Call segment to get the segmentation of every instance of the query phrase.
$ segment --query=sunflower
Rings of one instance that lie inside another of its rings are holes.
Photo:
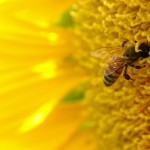
[[[0,93],[1,104],[0,113],[0,149],[5,150],[75,150],[73,149],[92,150],[95,146],[94,138],[86,122],[86,115],[81,112],[86,109],[85,102],[80,100],[84,98],[85,85],[84,87],[85,73],[82,69],[78,67],[78,63],[74,57],[76,50],[76,36],[73,31],[73,23],[69,14],[71,5],[74,3],[74,0],[69,1],[69,0],[62,1],[44,0],[33,1],[25,0],[1,0],[0,3],[0,33],[0,72],[0,86],[1,84]]]
[[[139,65],[145,65],[146,67],[137,71],[136,69],[132,68],[128,69],[129,74],[136,80],[132,81],[126,81],[122,76],[117,80],[115,84],[108,88],[103,85],[103,76],[98,77],[97,72],[106,62],[91,57],[90,52],[95,49],[102,47],[110,47],[121,46],[122,42],[126,40],[135,45],[135,50],[138,51],[139,46],[141,43],[150,42],[149,34],[150,36],[150,15],[149,10],[150,2],[147,0],[108,0],[95,1],[91,0],[79,0],[75,6],[76,10],[73,15],[76,21],[76,29],[77,33],[82,40],[78,54],[80,64],[86,68],[89,76],[89,87],[86,92],[86,100],[89,101],[89,111],[91,115],[91,121],[93,121],[95,126],[95,133],[99,138],[99,149],[104,150],[150,150],[150,128],[149,124],[150,118],[149,113],[150,115],[150,72],[150,58],[140,60],[136,62]],[[108,55],[114,53],[110,48],[110,51],[105,51]]]
[[[90,52],[95,49],[101,47],[112,47],[119,46],[126,40],[135,45],[135,50],[138,51],[139,45],[145,42],[150,42],[149,33],[150,18],[149,13],[150,2],[147,0],[117,0],[119,1],[105,0],[99,1],[85,0],[56,2],[51,0],[49,1],[34,1],[0,0],[1,14],[0,24],[1,38],[0,60],[1,66],[1,109],[0,148],[4,150],[39,150],[43,149],[60,150],[74,150],[79,149],[92,150],[96,149],[109,150],[146,150],[150,149],[149,105],[150,99],[150,94],[149,89],[150,85],[149,78],[149,72],[150,58],[137,61],[136,63],[140,65],[145,65],[146,67],[138,71],[132,68],[128,68],[129,74],[136,80],[132,81],[125,81],[122,76],[117,80],[115,84],[108,88],[103,85],[103,76],[98,77],[97,72],[106,62],[91,57]],[[114,54],[111,50],[107,54]],[[89,114],[89,121],[87,121],[87,114]]]

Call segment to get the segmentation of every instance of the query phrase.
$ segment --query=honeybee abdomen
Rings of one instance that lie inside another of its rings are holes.
[[[111,86],[118,78],[122,72],[123,68],[125,64],[125,60],[121,57],[115,56],[116,57],[112,57],[114,58],[109,62],[104,74],[104,82],[105,86]]]
[[[105,86],[110,86],[117,80],[120,75],[122,71],[122,68],[120,68],[120,69],[116,71],[111,74],[106,75],[105,73],[104,78],[104,82]],[[107,70],[106,71],[107,73]]]
[[[108,76],[104,76],[104,82],[105,86],[110,86],[116,81],[118,77],[115,77],[111,75],[106,75]]]

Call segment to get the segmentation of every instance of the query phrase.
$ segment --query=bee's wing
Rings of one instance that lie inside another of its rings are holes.
[[[126,47],[120,47],[122,46],[118,47],[104,47],[96,49],[91,52],[91,56],[95,57],[96,58],[102,59],[103,60],[107,60],[111,58],[116,55],[119,56],[120,55],[121,56],[123,52]]]
[[[99,77],[100,76],[104,75],[102,76],[106,75],[105,76],[112,74],[118,70],[126,65],[126,63],[123,58],[124,57],[117,56],[112,57],[111,60],[110,58],[108,63],[103,65],[102,67],[101,65],[101,68],[98,73]],[[108,64],[112,62],[117,63],[119,62],[120,64],[119,66],[119,63],[117,67],[115,64],[115,68],[111,69],[113,70],[108,70],[106,73],[106,70],[108,66],[109,65],[111,64]],[[121,59],[113,61],[113,60],[117,58],[117,57],[121,58]]]
[[[98,76],[104,76],[105,72],[106,69],[108,64],[104,63],[102,64],[100,64],[100,68],[98,72]]]
[[[106,72],[105,71],[109,62],[111,62],[113,58],[114,59],[116,57],[123,57],[123,53],[126,48],[127,50],[127,47],[123,46],[125,47],[120,46],[118,47],[103,47],[96,49],[91,52],[91,56],[92,56],[101,60],[103,62],[100,65],[100,71],[98,73],[99,76],[103,76],[105,73],[105,75],[110,74],[111,74],[117,70],[123,67],[126,64],[124,64],[121,66],[119,66],[111,72],[110,72],[106,74]]]

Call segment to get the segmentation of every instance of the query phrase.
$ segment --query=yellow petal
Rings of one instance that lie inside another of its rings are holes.
[[[69,139],[68,140],[62,147],[61,146],[59,150],[78,150],[76,149],[80,150],[82,147],[82,150],[93,150],[97,149],[98,142],[93,133],[93,130],[92,130],[88,129],[90,130],[80,131],[77,132]]]
[[[78,104],[72,104],[68,105],[58,105],[51,113],[45,121],[45,122],[38,127],[31,131],[24,134],[19,133],[17,134],[11,131],[10,133],[6,134],[6,133],[0,136],[0,142],[2,138],[6,145],[2,144],[2,146],[0,143],[0,149],[6,149],[6,150],[11,147],[15,150],[19,150],[18,146],[20,146],[22,150],[27,149],[36,150],[40,150],[42,149],[47,150],[51,149],[52,150],[62,149],[64,145],[69,144],[70,139],[73,140],[74,135],[78,134],[79,128],[81,121],[86,120],[85,115],[81,115],[83,114],[81,113],[85,107],[84,105]],[[19,143],[18,145],[15,143]],[[83,134],[82,137],[84,136]],[[75,139],[76,141],[76,136]]]
[[[72,4],[73,0],[69,1],[68,0],[55,2],[52,0],[49,1],[45,0],[34,1],[25,0],[21,1],[15,0],[7,0],[0,3],[0,7],[1,11],[0,16],[0,61],[0,97],[1,101],[0,110],[0,149],[5,150],[40,150],[42,149],[47,150],[51,149],[53,150],[58,149],[72,137],[78,130],[80,124],[85,118],[80,114],[84,107],[80,104],[66,105],[59,105],[60,100],[66,95],[66,93],[78,85],[83,79],[84,73],[77,68],[77,62],[65,62],[64,58],[70,55],[74,56],[76,50],[75,45],[75,37],[72,31],[59,28],[51,27],[51,23],[67,8]]]
[[[30,116],[25,120],[23,124],[19,130],[19,132],[24,133],[22,132],[27,132],[36,127],[45,121],[45,120],[52,110],[53,110],[57,103],[57,100],[51,100],[51,103],[44,104],[43,106],[42,106]]]

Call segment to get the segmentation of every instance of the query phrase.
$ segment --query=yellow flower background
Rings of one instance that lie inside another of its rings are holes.
[[[150,22],[149,10],[150,2],[147,0],[104,0],[100,1],[86,0],[67,0],[63,1],[45,0],[32,1],[26,0],[0,0],[0,86],[0,98],[1,102],[0,109],[0,149],[5,150],[79,150],[93,150],[97,149],[104,150],[146,150],[150,149],[149,103],[150,99],[150,71],[149,67],[150,63],[150,58],[138,61],[137,64],[147,66],[140,70],[129,68],[128,72],[135,81],[127,81],[121,76],[114,85],[108,88],[103,85],[103,76],[98,77],[97,72],[108,61],[97,60],[90,55],[90,52],[96,48],[109,46],[111,47],[120,46],[124,40],[128,40],[131,44],[135,44],[136,51],[141,42],[150,42],[150,32],[149,28]]]
[[[0,109],[0,150],[59,150],[94,149],[95,145],[91,131],[86,129],[84,122],[86,115],[81,112],[85,109],[85,105],[83,101],[71,102],[62,102],[64,98],[69,99],[67,95],[72,89],[76,89],[82,92],[84,89],[81,84],[84,79],[85,74],[82,69],[80,69],[72,57],[76,52],[75,41],[76,37],[72,30],[58,25],[62,14],[71,7],[75,0],[56,1],[52,0],[40,0],[36,1],[24,0],[0,0],[0,98],[1,102]]]

